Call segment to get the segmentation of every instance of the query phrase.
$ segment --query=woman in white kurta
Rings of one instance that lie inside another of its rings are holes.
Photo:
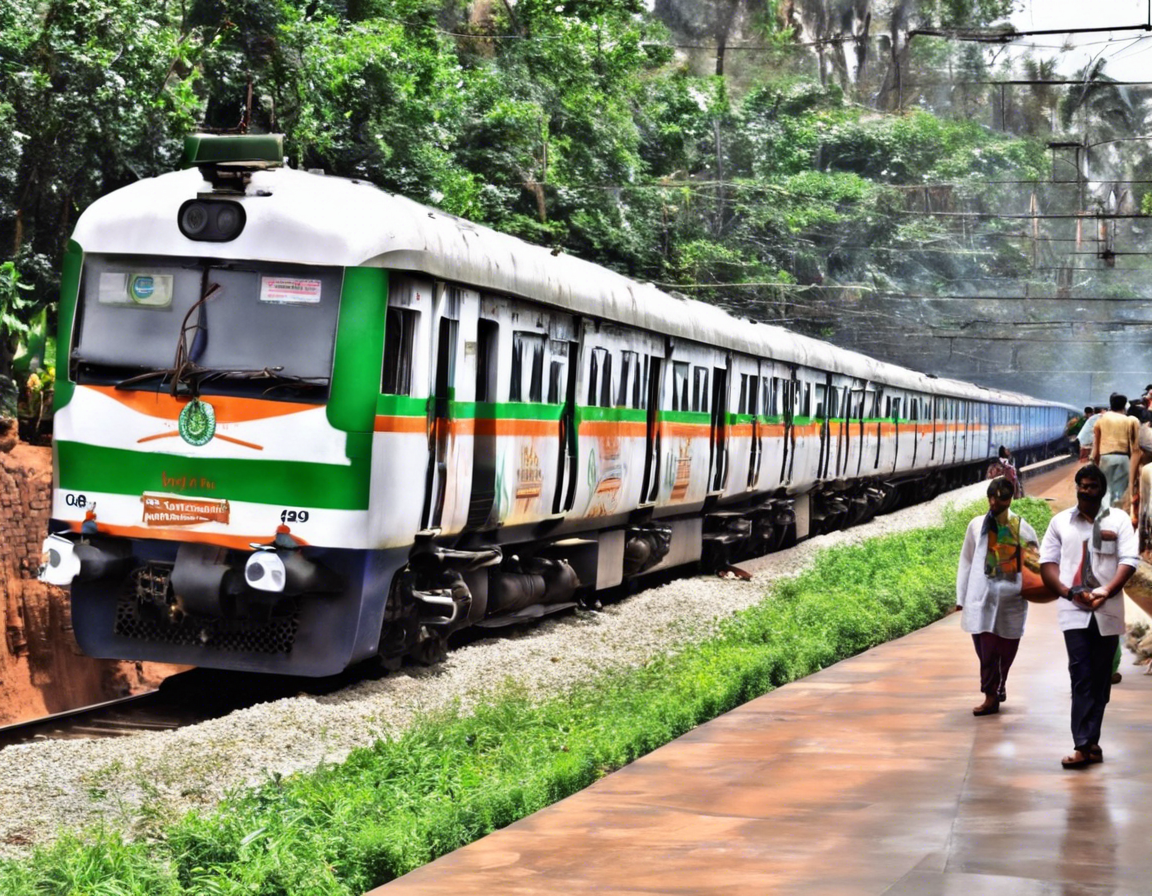
[[[961,623],[963,630],[970,633],[980,662],[981,689],[985,700],[972,711],[977,716],[996,714],[1006,697],[1006,680],[1024,630],[1028,604],[1021,595],[1023,555],[1025,545],[1039,545],[1036,533],[1028,523],[1009,510],[1015,490],[1012,483],[1000,476],[988,485],[989,512],[971,521],[967,529],[958,566],[956,608],[962,612]]]

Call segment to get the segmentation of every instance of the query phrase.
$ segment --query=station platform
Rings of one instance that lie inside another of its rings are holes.
[[[1126,656],[1103,726],[1104,763],[1081,770],[1062,770],[1059,759],[1071,750],[1066,655],[1053,604],[1033,606],[1000,714],[976,719],[970,711],[979,701],[977,659],[957,614],[751,701],[554,805],[373,891],[371,896],[536,896],[540,894],[868,894],[1066,896],[1149,893],[1152,889],[1152,851],[1148,847],[1152,807],[1152,680]]]

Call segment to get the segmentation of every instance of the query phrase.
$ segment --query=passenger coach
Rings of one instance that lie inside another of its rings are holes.
[[[640,575],[701,560],[714,566],[840,527],[977,477],[1001,443],[1026,461],[1054,451],[1069,415],[1065,406],[917,373],[670,295],[592,264],[528,244],[358,182],[283,168],[279,137],[189,138],[186,170],[135,183],[96,202],[80,218],[65,260],[60,316],[61,368],[56,392],[53,533],[46,543],[45,580],[70,586],[75,633],[83,649],[96,656],[311,675],[329,674],[368,657],[437,659],[451,633],[467,625],[500,625],[568,607]]]

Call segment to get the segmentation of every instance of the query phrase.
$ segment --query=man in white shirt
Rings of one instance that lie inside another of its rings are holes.
[[[1067,648],[1072,691],[1071,727],[1074,745],[1074,753],[1061,759],[1064,768],[1080,768],[1103,760],[1099,742],[1104,711],[1110,696],[1113,657],[1125,628],[1122,588],[1134,572],[1138,563],[1138,542],[1127,513],[1109,506],[1104,500],[1108,480],[1099,467],[1089,463],[1076,472],[1077,506],[1053,515],[1040,549],[1041,575],[1046,586],[1062,598],[1057,617]]]

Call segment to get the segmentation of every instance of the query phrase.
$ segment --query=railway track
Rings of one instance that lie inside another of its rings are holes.
[[[218,718],[238,709],[303,693],[318,695],[333,692],[377,673],[362,664],[335,676],[318,679],[226,672],[216,670],[196,669],[170,677],[156,690],[19,723],[0,727],[0,750],[9,746],[51,739],[91,739],[124,736],[148,731],[169,730]],[[1044,461],[1021,469],[1030,492],[1037,493],[1052,486],[1069,475],[1069,464],[1076,459],[1069,457]]]
[[[90,739],[125,736],[150,731],[171,730],[221,717],[239,709],[303,693],[319,695],[333,692],[373,674],[369,669],[355,667],[339,675],[317,679],[224,672],[217,670],[195,669],[168,678],[155,690],[0,727],[0,751],[9,746],[53,739]]]

